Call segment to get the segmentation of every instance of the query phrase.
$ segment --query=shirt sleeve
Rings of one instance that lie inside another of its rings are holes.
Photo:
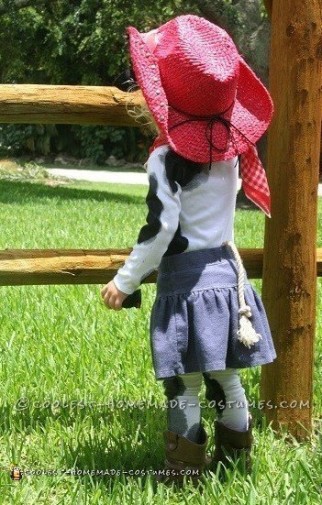
[[[121,291],[127,294],[133,293],[141,283],[143,279],[158,267],[178,227],[181,208],[180,196],[182,189],[177,183],[171,185],[167,177],[165,165],[165,158],[168,148],[163,146],[154,150],[150,156],[147,163],[147,170],[149,181],[149,188],[146,200],[148,208],[147,223],[140,230],[137,242],[123,267],[120,268],[114,278],[115,285]]]

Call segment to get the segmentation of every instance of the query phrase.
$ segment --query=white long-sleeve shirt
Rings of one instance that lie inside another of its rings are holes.
[[[119,269],[114,281],[117,288],[127,294],[133,293],[138,287],[144,278],[158,267],[164,254],[169,254],[216,247],[220,246],[224,241],[233,240],[233,229],[238,180],[238,163],[236,158],[225,161],[213,162],[210,169],[208,164],[187,183],[180,185],[166,168],[165,159],[169,147],[165,145],[157,148],[150,154],[147,164],[147,171],[149,179],[149,191],[147,197],[147,203],[149,210],[147,218],[147,224],[143,226],[139,234],[138,241],[123,267]]]

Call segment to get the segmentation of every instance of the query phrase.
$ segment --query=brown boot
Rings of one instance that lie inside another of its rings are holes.
[[[238,462],[237,466],[241,471],[241,472],[246,474],[251,472],[251,457],[250,453],[253,441],[252,430],[252,421],[250,417],[249,424],[249,429],[245,432],[236,431],[226,427],[221,423],[217,421],[215,424],[215,450],[212,463],[212,468],[215,469],[221,464],[227,468],[232,467]]]
[[[197,484],[206,466],[210,464],[211,459],[206,453],[206,449],[208,438],[206,433],[203,427],[201,427],[198,442],[193,442],[186,438],[173,432],[169,431],[164,432],[165,448],[166,457],[165,460],[165,468],[159,476],[158,481],[169,483],[174,482],[182,484],[185,477],[192,480],[194,484]]]

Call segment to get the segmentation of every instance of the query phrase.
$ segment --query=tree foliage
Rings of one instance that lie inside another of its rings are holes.
[[[2,29],[0,34],[1,48],[0,54],[2,82],[29,82],[31,78],[36,82],[45,82],[72,84],[110,84],[117,73],[121,71],[127,60],[127,48],[125,36],[125,28],[131,24],[144,31],[152,28],[177,14],[198,11],[196,2],[185,2],[181,0],[160,0],[155,4],[140,0],[34,0],[27,9],[17,8],[16,2],[3,0],[0,7],[7,4],[8,8],[1,18]]]
[[[151,29],[178,14],[190,12],[199,13],[196,2],[179,0],[160,0],[156,3],[151,3],[144,0],[37,0],[27,2],[22,0],[1,0],[0,7],[2,29],[0,35],[0,83],[33,83],[103,85],[112,85],[117,77],[129,64],[125,30],[128,25],[133,25],[143,31]],[[7,125],[3,125],[0,131],[0,146],[4,150],[9,147],[12,152],[27,149],[46,154],[51,151],[68,151],[77,156],[90,157],[100,163],[110,154],[132,160],[144,155],[147,140],[137,129],[104,127],[58,126],[52,129],[46,127]],[[29,6],[24,9],[22,3]]]
[[[247,20],[241,15],[241,9],[245,9],[245,0],[159,0],[155,2],[139,0],[0,0],[1,29],[0,36],[0,83],[22,83],[112,85],[117,77],[129,65],[129,61],[125,31],[127,26],[133,25],[143,32],[153,28],[180,14],[191,13],[203,15],[209,19],[222,24],[228,19],[228,28],[232,35],[240,33]],[[147,142],[137,129],[128,129],[103,127],[59,126],[55,128],[17,125],[3,125],[0,131],[0,147],[4,148],[9,147],[13,150],[28,148],[45,154],[51,151],[68,150],[79,156],[90,157],[99,162],[111,154],[133,159],[143,153]],[[261,5],[261,0],[249,0],[254,7]]]
[[[37,4],[38,0],[2,0],[0,3],[0,15],[14,10],[15,11],[20,9],[23,8]]]

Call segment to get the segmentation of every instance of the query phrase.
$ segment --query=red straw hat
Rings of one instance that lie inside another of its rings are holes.
[[[165,140],[175,152],[190,160],[203,163],[231,158],[239,154],[254,152],[254,144],[263,134],[269,125],[273,111],[272,100],[267,90],[239,54],[233,41],[224,30],[202,18],[192,15],[185,15],[174,18],[160,27],[145,34],[139,32],[133,27],[128,28],[131,57],[136,79],[141,89],[147,104]],[[269,211],[269,192],[267,187],[265,202],[260,206],[268,215]],[[248,158],[248,170],[250,165]]]

